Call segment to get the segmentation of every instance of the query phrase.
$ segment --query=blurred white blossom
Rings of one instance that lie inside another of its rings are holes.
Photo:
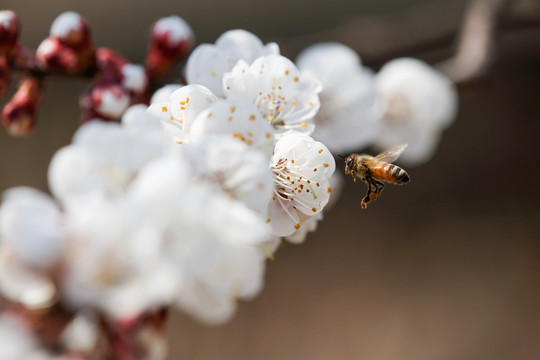
[[[60,262],[65,250],[66,236],[63,226],[60,212],[53,200],[46,195],[34,189],[22,187],[7,190],[3,195],[3,202],[0,208],[0,289],[3,295],[13,301],[21,303],[30,308],[39,308],[50,305],[56,297],[57,291],[52,275],[53,270]]]
[[[164,134],[158,121],[144,111],[139,111],[137,116],[133,112],[129,111],[124,115],[122,124],[110,122],[91,122],[80,128],[74,135],[72,144],[60,149],[54,156],[49,167],[49,185],[53,193],[66,207],[73,201],[84,201],[84,197],[98,195],[108,198],[112,198],[122,195],[136,175],[146,164],[168,152],[173,150],[173,141]]]
[[[178,286],[175,298],[178,305],[189,312],[208,322],[222,322],[229,318],[236,307],[236,299],[251,298],[261,289],[264,270],[264,256],[254,247],[269,238],[269,228],[262,217],[241,202],[233,199],[213,184],[199,181],[188,183],[184,186],[174,186],[181,183],[184,175],[179,171],[174,171],[172,165],[164,161],[156,164],[141,177],[134,189],[137,199],[148,211],[148,216],[156,219],[154,223],[160,223],[164,234],[165,261],[174,267],[178,281]]]
[[[262,215],[265,214],[267,202],[273,190],[273,179],[269,164],[269,157],[260,151],[250,150],[247,144],[232,138],[214,135],[205,137],[185,150],[191,163],[195,176],[203,180],[218,184],[227,193],[234,198],[244,203],[249,207]]]
[[[338,43],[320,43],[303,50],[299,55],[296,61],[298,68],[303,75],[318,78],[324,87],[320,95],[321,107],[314,120],[315,130],[312,136],[326,145],[332,152],[350,152],[366,147],[374,141],[378,133],[382,114],[382,108],[375,84],[373,72],[369,69],[363,66],[359,57],[353,50],[346,46]]]
[[[377,86],[382,98],[385,112],[380,132],[375,145],[381,150],[399,144],[407,143],[408,147],[402,154],[400,159],[409,164],[420,164],[430,159],[438,144],[442,131],[452,123],[456,115],[458,105],[457,92],[453,83],[442,74],[438,72],[425,62],[411,58],[401,58],[390,61],[382,67],[376,77]]]

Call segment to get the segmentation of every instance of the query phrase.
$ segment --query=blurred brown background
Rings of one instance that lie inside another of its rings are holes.
[[[343,195],[315,233],[302,246],[286,245],[278,252],[276,260],[269,264],[264,291],[253,301],[241,304],[235,320],[224,326],[208,328],[181,314],[174,314],[170,327],[171,359],[285,359],[375,359],[379,360],[484,359],[515,359],[532,360],[540,357],[540,27],[529,26],[502,32],[490,74],[462,89],[459,118],[445,134],[435,158],[424,166],[407,169],[413,181],[405,187],[386,187],[384,195],[366,211],[358,206],[366,188],[347,179]],[[372,15],[402,14],[414,6],[426,6],[426,15],[407,31],[385,37],[400,40],[404,46],[371,41],[385,29],[373,24],[373,33],[349,33],[347,38],[366,45],[368,65],[378,67],[389,47],[406,56],[406,47],[427,37],[448,39],[458,28],[466,1],[386,0],[336,0],[329,2],[275,0],[271,2],[200,0],[196,2],[124,0],[75,2],[59,1],[2,0],[2,8],[16,10],[23,25],[22,39],[25,45],[35,48],[46,34],[54,17],[67,9],[81,13],[91,24],[96,45],[115,48],[134,61],[143,62],[149,26],[160,17],[178,13],[192,25],[198,42],[212,42],[225,30],[244,27],[268,41],[280,39],[286,56],[293,57],[300,48],[290,39],[335,27],[355,14]],[[16,185],[30,185],[46,190],[46,169],[53,152],[68,142],[78,123],[78,96],[85,82],[50,79],[40,113],[40,122],[32,136],[17,140],[0,131],[0,191]],[[411,54],[433,62],[442,60],[451,54],[451,43],[434,41],[435,46]],[[537,1],[519,0],[534,7]],[[433,16],[429,9],[440,9]]]

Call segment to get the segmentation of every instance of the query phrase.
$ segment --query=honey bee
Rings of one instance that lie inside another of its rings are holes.
[[[410,179],[406,171],[399,167],[390,163],[397,159],[407,146],[406,144],[393,147],[376,156],[364,154],[352,154],[345,158],[345,175],[351,174],[355,182],[357,178],[366,183],[368,187],[367,195],[361,200],[361,208],[367,208],[367,204],[377,199],[380,195],[384,187],[383,181],[400,185],[407,183]]]

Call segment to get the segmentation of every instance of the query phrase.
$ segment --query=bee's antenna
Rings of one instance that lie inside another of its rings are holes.
[[[346,156],[340,155],[339,154],[336,156],[342,157],[340,158],[346,159]]]

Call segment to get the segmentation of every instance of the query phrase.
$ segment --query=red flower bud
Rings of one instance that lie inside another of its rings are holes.
[[[172,16],[160,19],[152,26],[150,44],[147,53],[145,65],[148,73],[151,78],[160,78],[178,61],[190,51],[194,42],[194,37],[193,32],[189,25],[181,18],[177,16]]]
[[[97,68],[103,72],[113,75],[117,79],[121,78],[120,77],[122,67],[130,62],[126,58],[115,50],[102,47],[104,48],[98,48],[96,51]]]
[[[20,27],[18,18],[15,12],[8,10],[2,10],[0,13],[0,53],[7,53],[9,60],[14,56],[14,52],[16,48],[19,32]]]
[[[146,73],[144,68],[140,65],[128,63],[124,65],[121,69],[121,83],[123,87],[131,93],[136,96],[142,96],[145,92],[147,88],[148,84],[148,77]]]
[[[85,72],[95,64],[94,52],[92,48],[88,48],[74,49],[63,43],[57,37],[48,37],[41,43],[36,51],[36,63],[38,67],[45,71],[56,71],[69,74],[77,74]]]
[[[81,96],[80,103],[83,113],[83,122],[96,118],[100,118],[107,120],[119,119],[131,103],[131,99],[127,90],[123,88],[120,84],[107,81],[105,78],[91,85],[89,89]]]
[[[56,18],[51,26],[50,32],[50,36],[58,38],[62,43],[74,49],[78,49],[90,46],[91,48],[90,29],[85,19],[75,12],[68,11],[61,14]]]
[[[36,116],[37,106],[41,97],[41,80],[34,77],[27,77],[22,80],[17,91],[9,102],[5,106],[2,112],[2,124],[4,127],[10,134],[18,136],[30,134],[36,122]]]

